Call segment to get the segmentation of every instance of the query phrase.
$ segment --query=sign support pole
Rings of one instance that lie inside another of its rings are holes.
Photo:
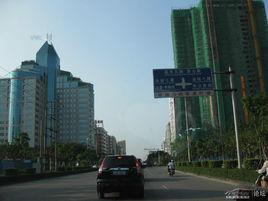
[[[235,128],[236,145],[237,152],[238,168],[239,169],[241,169],[241,167],[240,153],[239,144],[238,130],[237,121],[236,107],[235,96],[235,91],[233,81],[234,73],[231,69],[231,67],[229,67],[230,86],[231,90],[232,105],[233,109],[234,126]]]
[[[191,162],[191,158],[190,147],[189,132],[188,116],[187,101],[187,97],[184,97],[185,109],[185,121],[186,131],[187,141],[188,157],[188,161]]]

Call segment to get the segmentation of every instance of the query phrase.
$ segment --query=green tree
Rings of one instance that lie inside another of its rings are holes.
[[[218,159],[222,157],[222,142],[220,136],[219,131],[215,129],[210,128],[208,129],[204,129],[191,135],[192,140],[191,143],[191,147],[192,159],[195,160],[214,159]]]
[[[268,134],[267,136],[268,130],[268,97],[264,95],[257,95],[259,96],[249,97],[243,99],[243,103],[244,107],[249,113],[249,119],[250,119],[248,127],[250,129],[253,131],[257,139],[258,139],[259,155],[263,155],[265,158],[265,153],[267,153],[267,148],[266,148],[268,141]]]
[[[18,136],[13,139],[12,143],[6,146],[7,152],[6,151],[7,158],[9,158],[14,160],[33,159],[31,158],[33,150],[33,149],[30,148],[29,145],[30,138],[29,138],[27,133],[20,133]]]
[[[254,129],[247,127],[240,129],[240,147],[241,153],[243,158],[259,158],[262,156],[258,154],[260,153],[259,141],[255,134]]]
[[[92,165],[96,163],[97,159],[96,151],[91,149],[86,149],[84,150],[83,151],[83,152],[77,154],[76,158],[80,165],[81,166],[87,166]]]
[[[233,129],[230,129],[230,130],[224,133],[224,137],[223,139],[224,145],[224,149],[225,159],[229,160],[230,159],[236,159],[237,157],[236,152],[236,148],[235,133]]]
[[[8,143],[4,143],[6,144],[1,144],[0,147],[0,160],[2,160],[6,158],[7,158],[8,153],[7,155],[8,149]]]
[[[175,157],[177,160],[182,161],[186,161],[187,159],[187,140],[186,135],[181,135],[171,144],[172,156]]]
[[[152,165],[156,164],[161,165],[167,165],[167,164],[170,159],[171,158],[169,154],[163,151],[156,151],[152,152],[148,155],[146,160],[148,165]]]
[[[206,128],[208,129],[197,129],[189,132],[190,150],[191,156],[191,160],[197,161],[201,160],[210,159],[218,159],[222,157],[222,147],[223,141],[222,143],[220,136],[219,138],[219,133],[217,130],[210,128]],[[176,156],[177,160],[182,161],[188,161],[188,156],[187,137],[185,133],[184,134],[179,136],[173,144],[172,142],[172,153]]]
[[[64,162],[66,166],[71,166],[71,167],[75,166],[77,162],[81,165],[84,166],[89,166],[89,165],[94,163],[95,164],[98,159],[97,158],[96,151],[91,149],[87,149],[87,146],[82,144],[74,143],[67,143],[65,144],[58,144],[57,153],[57,154],[59,161]]]
[[[19,155],[19,159],[29,159],[31,154],[31,150],[29,146],[29,144],[30,138],[29,138],[27,133],[20,133],[14,140],[14,145],[18,150]]]

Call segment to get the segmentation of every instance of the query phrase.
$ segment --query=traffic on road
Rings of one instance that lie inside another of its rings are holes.
[[[198,177],[176,171],[174,176],[169,176],[168,173],[167,167],[148,167],[144,169],[144,198],[137,198],[136,194],[125,193],[121,194],[117,192],[107,192],[104,196],[104,200],[112,200],[116,199],[123,200],[135,200],[139,199],[151,201],[178,200],[196,201],[215,200],[215,201],[226,200],[225,195],[226,192],[236,188],[235,184],[229,184],[205,178]],[[95,201],[99,200],[97,191],[98,171],[93,172],[41,180],[0,187],[0,200],[3,201],[60,201]],[[136,168],[133,162],[133,172],[136,172]],[[112,170],[116,172],[117,176],[119,176],[119,170]]]

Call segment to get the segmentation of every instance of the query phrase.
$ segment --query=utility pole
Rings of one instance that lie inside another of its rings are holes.
[[[58,118],[55,117],[55,114],[56,116],[58,112],[56,112],[57,107],[58,103],[54,104],[53,103],[52,101],[48,103],[49,107],[48,105],[49,127],[46,129],[49,131],[50,143],[50,147],[51,149],[54,145],[54,154],[53,152],[54,157],[50,155],[49,158],[49,168],[51,172],[52,170],[53,169],[55,170],[53,171],[57,171],[57,132],[58,134],[57,122],[56,122]],[[54,168],[53,167],[52,169],[53,163],[53,157],[54,159]],[[54,143],[53,141],[54,138]]]
[[[239,139],[238,133],[237,118],[236,109],[235,92],[233,80],[234,76],[234,71],[231,70],[231,67],[229,67],[228,72],[229,72],[230,86],[232,101],[233,113],[234,123],[235,131],[236,143],[237,155],[238,165],[238,169],[241,169],[241,161],[240,156]]]
[[[59,126],[57,121],[59,118],[59,110],[58,110],[60,105],[59,102],[59,98],[57,95],[56,103],[54,109],[54,115],[56,115],[55,120],[55,124],[57,125],[54,125],[55,129],[54,136],[54,159],[55,165],[54,163],[55,173],[57,170],[58,165],[57,154],[57,148],[58,136]]]
[[[41,125],[39,129],[39,160],[38,160],[40,167],[40,172],[38,173],[43,173],[43,166],[42,161],[43,163],[42,159],[43,161],[42,157],[43,153],[42,155],[42,146],[43,148],[42,144],[43,146],[42,140],[43,142],[43,131],[42,126],[43,128],[43,123],[44,122],[40,121],[40,125]]]
[[[54,133],[54,164],[55,162],[54,167],[56,169],[54,169],[56,173],[57,169],[57,129]]]
[[[236,89],[234,87],[234,83],[233,78],[234,80],[234,74],[235,72],[229,67],[227,72],[216,72],[213,74],[222,74],[229,75],[230,87],[230,89],[217,89],[214,91],[226,91],[231,92],[232,105],[233,113],[234,123],[235,133],[236,145],[237,155],[238,165],[238,169],[241,169],[241,161],[240,154],[239,139],[238,128],[237,121],[236,106],[235,93]]]
[[[188,116],[187,102],[187,98],[185,97],[184,96],[185,110],[185,119],[186,133],[187,141],[188,157],[188,161],[191,162],[191,158],[190,147],[189,132]]]

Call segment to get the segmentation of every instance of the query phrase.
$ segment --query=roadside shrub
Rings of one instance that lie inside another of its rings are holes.
[[[226,160],[224,161],[223,162],[223,168],[232,169],[233,168],[237,168],[238,166],[238,161],[236,160]]]
[[[72,171],[73,169],[73,168],[69,166],[64,169],[67,171]]]
[[[181,171],[194,173],[194,174],[206,176],[210,177],[214,177],[224,179],[229,179],[234,180],[247,182],[254,183],[254,182],[258,176],[258,174],[257,172],[253,170],[241,169],[237,169],[217,168],[212,168],[194,167],[178,167],[177,169]]]
[[[36,173],[36,169],[34,168],[29,168],[31,169],[26,169],[25,172],[27,174],[31,174],[31,175]]]
[[[194,161],[196,162],[192,162],[194,168],[195,167],[201,167],[201,162],[199,161]]]
[[[201,167],[208,167],[208,161],[201,161]]]
[[[60,171],[64,172],[66,168],[64,167],[58,167],[58,171]]]
[[[262,166],[263,162],[263,160],[259,159],[258,159],[251,158],[247,159],[244,159],[243,163],[243,167],[246,169],[251,169],[255,170],[261,167],[259,166]]]
[[[191,166],[189,167],[193,166],[193,163],[192,162],[186,162],[186,166]]]
[[[5,176],[17,176],[19,172],[18,169],[14,168],[8,168],[10,169],[6,169],[5,172]]]
[[[208,161],[208,167],[211,168],[221,168],[223,163],[223,161],[221,160],[219,161]]]
[[[77,171],[86,171],[90,170],[90,167],[85,167],[77,166],[79,167],[75,167],[74,170]]]
[[[258,174],[255,170],[241,169],[228,169],[228,173],[227,177],[228,179],[244,181],[254,183],[258,176]]]

